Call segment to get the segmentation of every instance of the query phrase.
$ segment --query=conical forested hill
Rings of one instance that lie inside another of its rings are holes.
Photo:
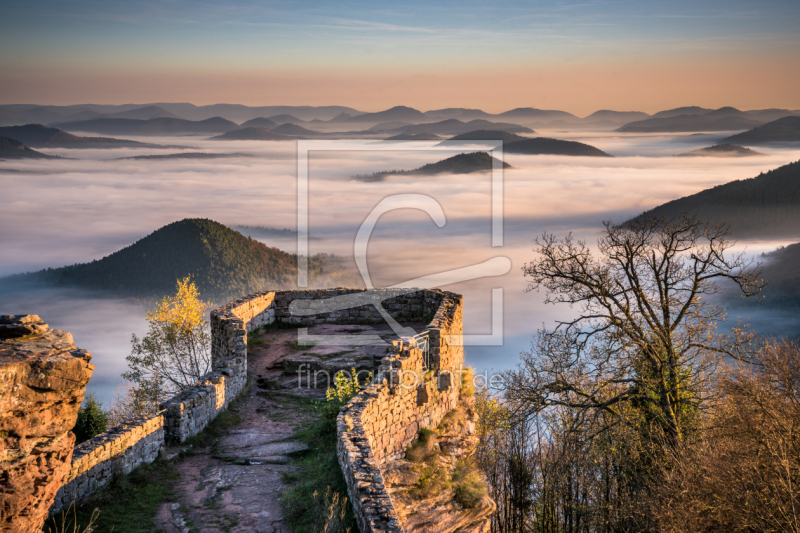
[[[177,279],[191,275],[203,299],[217,301],[235,298],[248,293],[291,283],[296,275],[296,256],[265,245],[210,219],[184,219],[165,226],[133,244],[99,260],[87,263],[46,270],[24,276],[64,285],[72,285],[93,289],[113,291],[117,294],[145,298],[156,297],[174,293]]]

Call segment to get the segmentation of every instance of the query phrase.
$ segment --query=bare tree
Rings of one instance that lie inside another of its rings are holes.
[[[528,290],[544,288],[548,291],[546,303],[565,303],[580,309],[578,318],[558,323],[556,329],[539,331],[529,353],[524,354],[519,369],[506,374],[506,398],[524,414],[532,414],[554,405],[574,410],[573,422],[581,427],[597,427],[600,432],[622,423],[659,433],[672,447],[684,441],[685,433],[698,425],[699,411],[713,389],[712,383],[721,355],[744,358],[751,336],[739,329],[732,335],[718,335],[715,324],[726,317],[722,309],[708,302],[707,297],[720,292],[720,281],[728,280],[746,296],[756,295],[765,284],[760,280],[760,265],[748,260],[744,253],[732,253],[727,226],[703,224],[694,217],[685,216],[669,221],[653,218],[621,225],[605,224],[604,236],[598,241],[598,256],[571,235],[561,240],[546,234],[536,241],[539,258],[522,268],[530,282]]]

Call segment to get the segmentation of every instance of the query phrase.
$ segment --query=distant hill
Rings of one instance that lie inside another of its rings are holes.
[[[113,291],[117,294],[143,298],[158,297],[175,292],[176,279],[191,275],[204,299],[221,301],[264,289],[288,284],[296,274],[296,257],[274,248],[270,248],[223,225],[208,219],[184,219],[161,228],[140,240],[100,260],[12,277],[38,280],[65,286],[78,286],[90,289]]]
[[[238,129],[239,125],[231,121],[218,117],[215,117],[200,121],[195,121],[173,118],[156,118],[145,120],[118,118],[102,118],[90,120],[54,124],[54,125],[70,131],[91,132],[112,135],[150,135],[201,134],[220,133]]]
[[[110,118],[122,118],[148,120],[156,118],[182,118],[158,106],[152,105],[132,109],[109,114],[105,115]]]
[[[448,140],[501,140],[505,143],[524,140],[528,138],[507,131],[489,130],[477,130],[457,135]]]
[[[761,153],[741,146],[729,144],[719,144],[709,147],[703,148],[680,154],[676,157],[737,157],[760,156],[766,155]]]
[[[423,122],[427,119],[422,112],[412,108],[404,106],[396,106],[387,110],[373,113],[366,113],[351,117],[347,120],[348,122],[363,123],[372,122],[377,123],[395,121],[401,121],[415,123]]]
[[[268,117],[268,119],[277,124],[304,124],[307,122],[289,114],[281,114]]]
[[[527,127],[509,123],[498,123],[477,119],[465,123],[457,119],[449,119],[440,122],[419,124],[410,126],[406,126],[398,129],[398,133],[412,134],[425,133],[431,133],[439,135],[456,135],[478,130],[482,130],[503,131],[515,133],[533,133],[532,129]]]
[[[328,120],[342,113],[357,115],[362,112],[349,107],[341,106],[248,106],[237,104],[216,104],[201,106],[185,103],[154,103],[157,105],[184,118],[195,120],[201,120],[217,116],[239,123],[258,117],[269,117],[279,115],[291,115],[305,121],[315,119]]]
[[[377,124],[369,128],[365,131],[372,132],[382,132],[396,130],[404,127],[413,125],[412,123],[401,121],[391,121]]]
[[[800,243],[795,243],[778,249],[773,252],[764,255],[763,278],[769,281],[768,286],[761,293],[765,304],[770,306],[800,309],[800,270],[798,266],[800,262]]]
[[[329,122],[333,123],[340,122],[346,122],[355,115],[343,112],[339,114],[328,120],[326,121]]]
[[[414,170],[384,171],[374,173],[370,175],[365,175],[355,176],[355,178],[364,181],[381,181],[386,177],[390,175],[430,175],[447,173],[450,174],[463,174],[477,172],[492,171],[494,162],[498,162],[504,169],[510,169],[514,167],[493,157],[488,152],[472,152],[459,154],[435,163],[430,163]]]
[[[544,155],[590,156],[599,157],[612,157],[611,155],[597,148],[590,145],[574,141],[566,141],[543,137],[539,137],[514,142],[504,143],[504,153],[513,154]]]
[[[711,188],[689,196],[666,203],[642,214],[640,217],[653,216],[670,219],[684,213],[697,214],[700,220],[717,223],[729,223],[734,236],[738,238],[773,238],[800,239],[800,161],[777,168],[750,179],[738,180]]]
[[[700,115],[712,111],[712,109],[704,108],[696,106],[686,106],[667,110],[663,110],[652,115],[652,118],[669,118],[681,115]]]
[[[104,118],[117,118],[146,120],[165,117],[170,118],[181,118],[158,106],[149,105],[149,106],[138,107],[121,111],[108,113],[103,113],[90,109],[84,109],[76,113],[68,114],[57,119],[58,123],[65,123],[90,120]]]
[[[48,127],[38,124],[28,124],[30,125],[0,127],[0,135],[15,139],[28,146],[40,148],[63,148],[86,149],[130,147],[148,148],[165,147],[159,145],[121,139],[98,137],[84,137],[71,134],[56,128]]]
[[[247,154],[235,153],[226,154],[221,153],[186,152],[188,153],[181,153],[157,155],[144,155],[121,158],[118,159],[125,160],[131,159],[136,160],[158,160],[181,159],[212,159],[238,157],[247,157]]]
[[[480,109],[458,108],[445,108],[447,109],[432,110],[424,112],[424,114],[427,120],[439,121],[451,119],[455,118],[464,121],[479,119],[490,119],[495,116]]]
[[[744,111],[728,106],[713,110],[697,107],[687,107],[664,111],[654,114],[650,119],[638,120],[624,125],[616,131],[625,132],[651,133],[662,132],[690,132],[746,130],[786,116],[796,116],[800,112],[783,109],[772,109]]]
[[[800,117],[796,116],[790,116],[775,120],[766,124],[754,128],[746,132],[740,133],[723,139],[722,142],[749,145],[755,145],[786,142],[796,142],[800,141]]]
[[[581,120],[585,123],[624,124],[629,122],[646,119],[651,117],[647,113],[636,111],[630,111],[624,112],[609,110],[601,110],[595,112]]]
[[[31,149],[27,147],[21,142],[17,140],[3,136],[0,136],[0,159],[35,159],[58,158],[57,156],[51,156]]]
[[[318,135],[321,133],[316,131],[310,130],[296,124],[292,123],[284,123],[272,129],[271,131],[284,135]]]
[[[526,108],[518,108],[495,115],[495,117],[510,120],[515,120],[529,122],[539,121],[538,122],[557,120],[563,120],[569,122],[576,122],[580,120],[577,116],[567,112],[555,110],[542,110],[528,107]]]
[[[439,140],[443,138],[435,134],[427,133],[420,133],[418,134],[400,134],[385,138],[383,141],[416,141],[435,140]]]
[[[744,130],[760,124],[759,120],[743,116],[716,116],[709,114],[703,115],[681,115],[665,118],[651,118],[626,124],[617,129],[618,132],[631,133],[691,132]]]
[[[262,140],[266,141],[277,140],[292,140],[296,138],[273,132],[264,128],[249,127],[232,131],[216,136],[210,138],[209,140]]]
[[[262,128],[271,129],[278,126],[278,124],[271,120],[267,118],[263,117],[259,117],[246,121],[239,126],[243,128],[254,127],[258,127]]]

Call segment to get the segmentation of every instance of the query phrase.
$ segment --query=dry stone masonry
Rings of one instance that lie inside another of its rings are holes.
[[[375,383],[356,396],[342,411],[337,420],[337,449],[340,465],[344,473],[350,498],[362,533],[403,533],[403,526],[393,506],[382,477],[381,467],[388,462],[403,457],[408,446],[416,437],[421,428],[435,428],[447,412],[458,406],[460,392],[460,378],[463,367],[463,309],[461,295],[437,291],[423,291],[435,294],[439,304],[433,319],[427,327],[430,356],[427,368],[423,351],[413,339],[402,339],[393,343],[391,354],[383,360]]]
[[[75,438],[71,430],[77,421],[77,414],[94,367],[90,363],[91,353],[75,347],[71,333],[51,329],[36,315],[2,315],[0,319],[0,532],[39,531],[48,515],[48,511],[70,468]]]
[[[73,503],[78,505],[96,490],[111,481],[117,475],[128,474],[140,465],[151,463],[157,458],[165,444],[164,423],[164,416],[160,414],[153,416],[139,416],[130,419],[123,424],[114,428],[76,446],[73,453],[71,467],[66,478],[66,482],[57,493],[54,503],[50,510],[51,515],[69,507]]]
[[[181,442],[198,433],[244,389],[247,379],[247,336],[250,331],[270,323],[285,327],[308,327],[320,324],[358,324],[383,322],[387,315],[397,321],[428,323],[421,340],[427,340],[427,350],[419,337],[398,339],[389,348],[377,371],[378,381],[358,395],[345,408],[337,421],[339,459],[362,533],[404,531],[381,478],[381,465],[401,456],[422,427],[434,427],[458,404],[463,360],[463,313],[462,296],[438,290],[400,289],[342,289],[269,291],[253,294],[212,311],[210,321],[212,344],[212,370],[197,383],[164,403],[157,415],[134,418],[74,448],[74,436],[71,432],[92,368],[89,352],[75,348],[69,333],[49,329],[37,316],[0,317],[0,466],[0,531],[36,530],[48,514],[82,501],[114,477],[154,461],[168,441]]]

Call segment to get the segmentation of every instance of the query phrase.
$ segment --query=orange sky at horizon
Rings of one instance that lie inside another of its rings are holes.
[[[544,65],[483,67],[469,70],[415,69],[372,70],[365,72],[354,69],[272,69],[264,72],[253,69],[206,70],[200,71],[132,66],[119,67],[65,68],[54,66],[34,71],[18,66],[4,69],[4,86],[0,98],[1,104],[26,103],[61,105],[93,103],[100,104],[167,102],[190,102],[197,105],[232,103],[248,105],[344,105],[368,112],[381,110],[397,105],[405,105],[422,110],[456,107],[478,108],[495,113],[518,107],[558,109],[584,116],[600,109],[653,112],[688,105],[716,108],[729,105],[742,109],[784,108],[800,109],[800,58],[782,58],[719,62],[710,67],[707,62],[658,64],[654,61],[607,62],[602,65],[577,63]]]

